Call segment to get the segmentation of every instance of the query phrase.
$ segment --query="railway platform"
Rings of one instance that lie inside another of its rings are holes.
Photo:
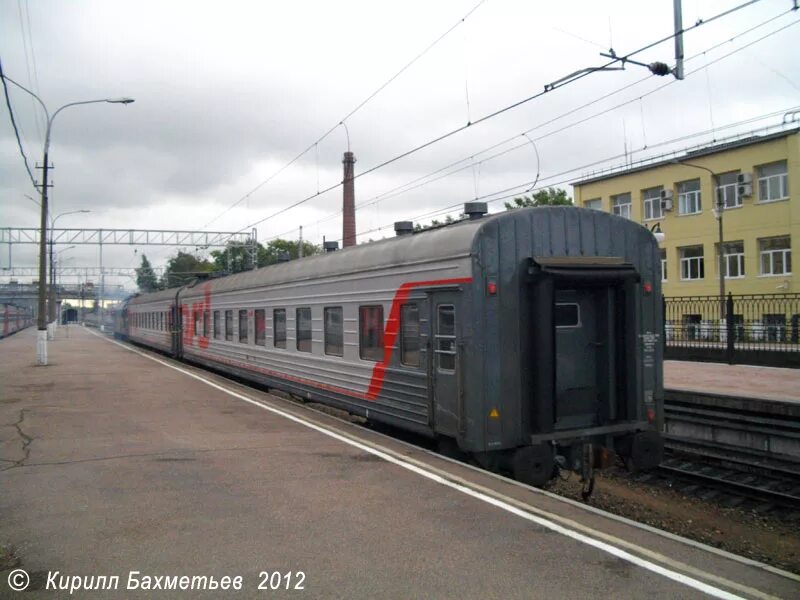
[[[664,362],[664,387],[669,390],[688,392],[709,393],[724,396],[756,400],[762,400],[800,404],[800,369],[781,368],[744,365],[731,365],[719,363],[668,360]]]
[[[68,326],[49,347],[50,366],[34,367],[35,328],[0,342],[0,598],[262,597],[276,594],[312,598],[689,598],[696,597],[739,598],[798,597],[800,577],[653,529],[447,459],[356,425],[165,357],[115,342],[83,327]],[[223,591],[219,586],[227,577],[242,588]],[[21,571],[29,580],[24,594],[8,587],[25,581]],[[82,585],[72,594],[61,586]]]

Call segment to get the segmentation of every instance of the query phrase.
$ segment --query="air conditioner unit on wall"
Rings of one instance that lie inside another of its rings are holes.
[[[737,187],[737,196],[741,198],[742,197],[751,197],[753,192],[752,191],[752,184],[748,183],[740,183]]]
[[[737,176],[737,185],[752,184],[752,173],[739,173]]]
[[[665,189],[660,192],[661,203],[661,207],[663,211],[671,211],[673,208],[673,191],[670,189]]]

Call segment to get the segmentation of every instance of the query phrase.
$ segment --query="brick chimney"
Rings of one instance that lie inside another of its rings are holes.
[[[343,248],[356,245],[356,228],[354,198],[354,168],[355,158],[353,153],[349,151],[344,153],[343,163],[344,167],[343,184]]]

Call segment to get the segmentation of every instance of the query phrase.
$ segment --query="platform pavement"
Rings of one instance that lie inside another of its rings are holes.
[[[796,403],[800,403],[800,369],[778,368],[747,365],[686,361],[664,361],[664,387],[668,389],[717,394],[742,398],[754,398]]]
[[[48,571],[65,575],[120,575],[119,591],[84,591],[70,597],[90,598],[229,597],[256,598],[260,571],[304,571],[306,590],[282,593],[303,598],[691,598],[711,594],[717,597],[797,597],[800,581],[756,564],[654,532],[450,461],[275,397],[160,357],[156,362],[76,326],[50,344],[50,367],[34,367],[35,331],[27,330],[0,343],[0,543],[13,546],[22,568],[34,573],[34,588],[44,586]],[[245,589],[238,593],[125,591],[129,571],[158,575],[243,576]],[[0,572],[0,598],[47,598],[71,596],[44,590],[13,593],[6,585],[7,570]]]

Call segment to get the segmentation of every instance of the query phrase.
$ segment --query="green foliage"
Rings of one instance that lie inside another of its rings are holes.
[[[147,257],[143,253],[142,257],[141,266],[136,269],[136,281],[140,291],[143,292],[151,292],[160,289],[157,277]]]
[[[414,231],[421,231],[438,227],[451,224],[462,220],[466,217],[462,213],[456,220],[452,215],[447,214],[443,222],[437,219],[433,219],[429,225],[423,225],[417,222],[414,226]]]
[[[258,256],[258,266],[261,267],[271,265],[279,262],[281,257],[285,254],[289,255],[290,261],[299,258],[299,241],[279,239],[271,240],[265,247],[259,245]],[[303,243],[304,256],[309,256],[321,253],[321,247],[305,241]]]
[[[545,206],[572,205],[573,201],[567,194],[566,190],[559,188],[554,188],[550,187],[536,192],[529,196],[518,197],[514,199],[513,204],[508,202],[505,203],[506,210],[513,210],[519,208]]]
[[[252,246],[250,245],[237,242],[229,242],[224,250],[212,250],[211,257],[214,264],[214,270],[221,272],[232,274],[252,269]],[[259,251],[262,247],[259,243]]]
[[[185,252],[179,251],[177,255],[169,259],[164,273],[161,280],[161,285],[162,289],[182,286],[205,273],[212,273],[215,269],[215,265],[207,260],[198,258],[191,254]]]

